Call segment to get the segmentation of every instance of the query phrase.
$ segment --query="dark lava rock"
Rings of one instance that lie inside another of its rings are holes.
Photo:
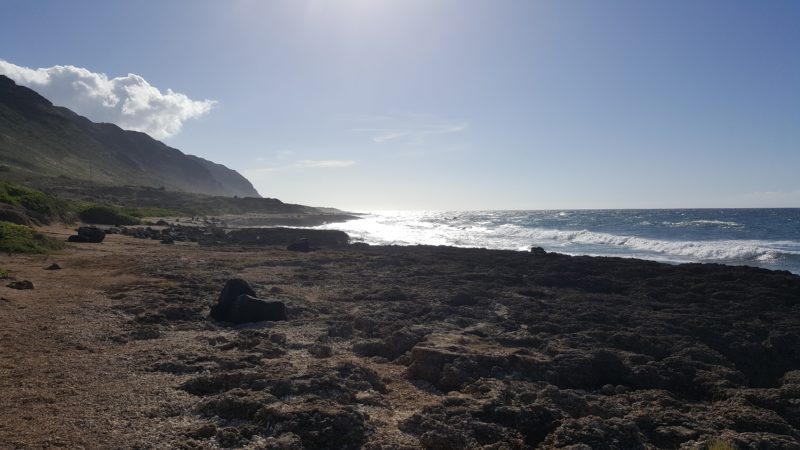
[[[56,263],[53,263],[44,270],[59,270],[61,269],[60,265]]]
[[[447,304],[454,306],[470,306],[474,305],[478,302],[478,298],[470,293],[464,292],[457,292],[447,299]]]
[[[34,288],[34,286],[32,282],[28,280],[21,280],[19,281],[15,281],[8,284],[7,287],[14,289],[23,290],[35,289]]]
[[[231,306],[237,297],[244,294],[254,296],[256,295],[254,291],[244,279],[232,279],[227,281],[221,293],[218,298],[217,303],[211,307],[210,316],[214,319],[220,321],[225,321]]]
[[[287,246],[287,250],[291,251],[302,252],[309,252],[311,249],[309,242],[307,238],[301,238],[296,241],[292,243]]]
[[[285,304],[282,301],[261,299],[246,294],[242,294],[235,299],[230,308],[226,317],[226,321],[239,324],[242,323],[266,321],[280,321],[287,320],[287,312]]]
[[[336,230],[320,230],[277,227],[270,228],[247,228],[231,230],[228,234],[223,234],[222,238],[228,243],[244,245],[285,245],[296,242],[303,238],[308,240],[310,246],[335,246],[344,245],[349,242],[349,237],[346,233]]]
[[[595,450],[636,449],[646,449],[644,437],[635,423],[621,418],[615,418],[603,419],[594,415],[580,418],[563,421],[560,427],[548,436],[544,443],[545,448],[566,448],[570,446]]]
[[[279,433],[291,432],[299,436],[302,442],[303,447],[309,449],[360,449],[366,439],[368,429],[366,425],[367,417],[350,406],[342,406],[325,402],[319,402],[315,405],[303,405],[302,409],[294,410],[287,407],[279,408],[268,406],[261,409],[257,414],[256,422],[268,429],[275,429]]]
[[[534,246],[536,247],[531,247],[530,252],[533,255],[538,255],[536,256],[545,255],[548,253],[541,247],[538,247]]]
[[[285,304],[277,300],[269,300],[257,298],[255,292],[244,279],[232,279],[226,283],[219,297],[216,305],[212,306],[210,316],[215,320],[231,322],[236,324],[263,321],[276,321],[287,320],[287,313]]]
[[[69,242],[94,243],[100,243],[104,240],[106,235],[105,231],[93,226],[89,227],[79,227],[77,231],[77,235],[70,236],[68,239]]]
[[[174,239],[170,237],[166,237],[166,238],[161,239],[160,243],[162,244],[166,244],[171,245],[175,244],[175,240]]]

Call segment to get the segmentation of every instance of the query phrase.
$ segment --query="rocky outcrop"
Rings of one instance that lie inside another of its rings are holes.
[[[210,316],[214,319],[238,324],[251,322],[287,320],[286,306],[282,301],[262,299],[255,297],[255,292],[244,279],[232,279],[225,284],[216,304],[212,306]]]
[[[88,226],[84,227],[77,228],[77,234],[69,237],[68,240],[70,242],[89,243],[100,243],[104,240],[106,235],[105,231],[96,227],[92,226]]]

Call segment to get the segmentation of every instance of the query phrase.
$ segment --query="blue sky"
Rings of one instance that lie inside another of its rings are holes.
[[[136,120],[174,125],[159,137],[174,147],[227,165],[248,176],[262,195],[297,203],[353,209],[493,209],[800,206],[800,3],[793,1],[493,1],[369,0],[58,2],[0,0],[0,60],[32,70],[66,64],[112,78],[135,74],[162,93],[172,90],[156,120],[143,116]],[[99,115],[92,119],[114,121],[123,116]],[[55,84],[47,90],[59,99]],[[127,122],[134,128],[146,122]]]

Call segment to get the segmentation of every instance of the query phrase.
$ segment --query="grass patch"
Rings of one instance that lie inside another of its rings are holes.
[[[56,239],[49,237],[37,232],[32,228],[7,222],[0,222],[0,251],[11,253],[49,253],[63,248],[64,244]]]
[[[5,182],[0,185],[0,202],[22,207],[31,215],[40,219],[44,219],[48,220],[66,217],[69,210],[68,205],[63,201],[37,190],[14,184]]]
[[[708,450],[736,450],[736,448],[732,443],[725,441],[714,441],[708,448]]]
[[[83,208],[78,211],[78,216],[83,222],[108,225],[137,225],[141,223],[140,219],[124,209],[119,207],[107,205],[92,205]]]

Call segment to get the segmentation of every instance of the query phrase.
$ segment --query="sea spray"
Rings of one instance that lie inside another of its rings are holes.
[[[360,220],[326,225],[317,228],[339,229],[348,233],[353,240],[380,245],[443,245],[511,250],[526,250],[533,246],[540,246],[548,250],[574,255],[586,255],[631,257],[671,262],[714,262],[751,265],[800,273],[800,209],[692,209],[688,210],[578,210],[544,211],[381,211],[368,213]]]

